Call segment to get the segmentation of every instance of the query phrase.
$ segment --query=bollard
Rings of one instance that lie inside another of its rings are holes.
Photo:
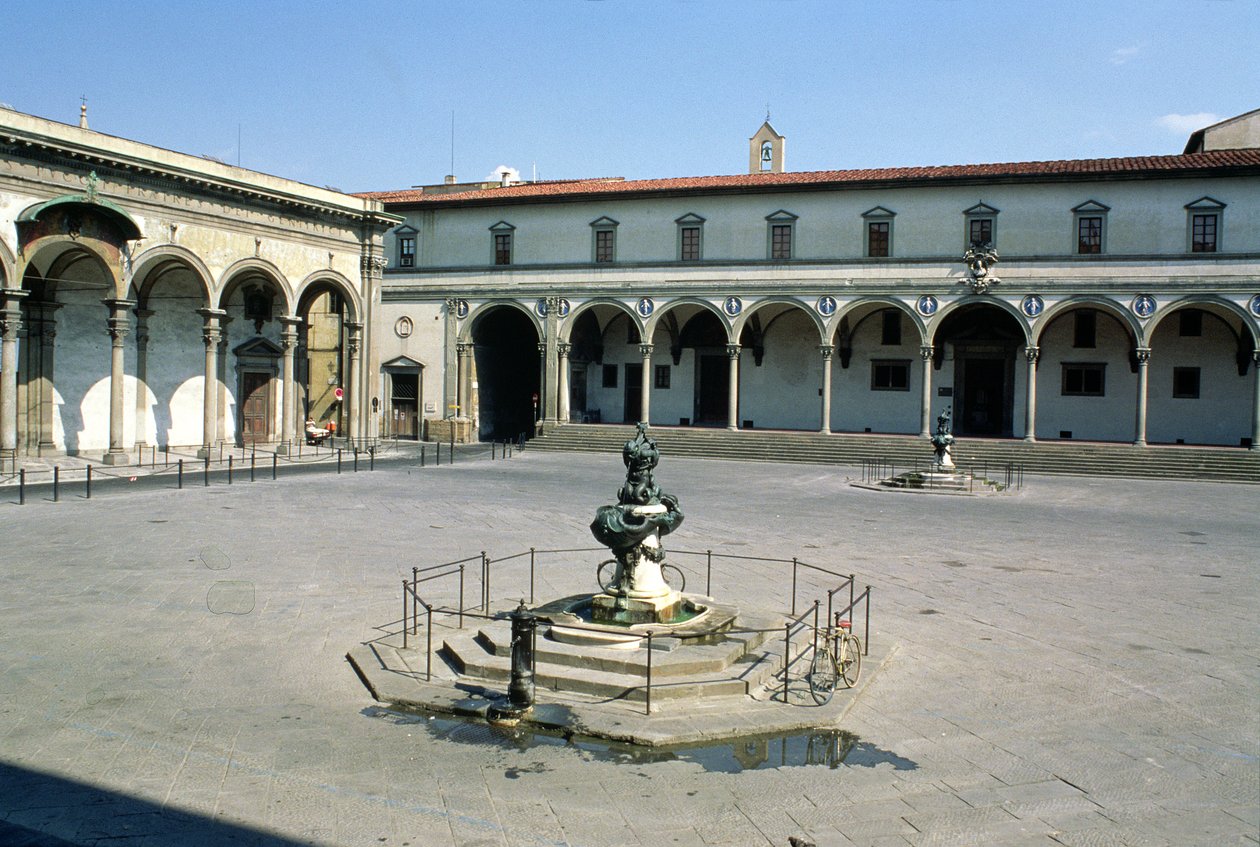
[[[177,485],[178,489],[182,490],[183,484],[183,475],[184,463],[183,459],[179,459],[177,469]]]
[[[203,483],[204,487],[209,487],[210,458],[208,454],[204,459],[203,474]]]
[[[22,468],[19,472],[19,505],[25,505],[25,491],[26,469]]]
[[[272,473],[272,478],[274,482],[277,476],[277,468],[278,456],[275,454],[273,454]]]
[[[59,502],[59,466],[55,466],[53,473],[53,502]]]
[[[341,474],[342,471],[341,467],[342,463],[342,448],[337,448],[337,474]]]
[[[353,472],[356,473],[358,472],[358,458],[359,452],[356,447],[353,451]]]
[[[86,469],[85,486],[85,499],[91,500],[92,469],[92,466],[89,464]]]
[[[527,608],[522,597],[518,607],[511,614],[511,679],[508,690],[510,703],[518,709],[526,709],[534,705],[535,691],[535,683],[533,637],[537,619]]]
[[[369,472],[374,471],[374,447],[369,447]]]
[[[228,468],[227,481],[230,486],[233,482],[233,455],[229,454],[228,457]]]
[[[250,459],[250,481],[251,483],[255,481],[256,452],[251,454]]]

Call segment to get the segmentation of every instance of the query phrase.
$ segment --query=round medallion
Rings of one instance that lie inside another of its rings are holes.
[[[724,299],[723,308],[727,315],[735,318],[742,310],[742,302],[740,298],[736,296],[730,296]]]
[[[1249,309],[1252,314],[1258,318],[1260,318],[1260,293],[1252,296],[1249,302]]]
[[[935,314],[939,307],[938,299],[932,295],[923,295],[918,298],[916,306],[918,312],[925,317],[929,317]]]
[[[1038,295],[1030,294],[1024,297],[1021,304],[1021,310],[1028,318],[1036,318],[1044,311],[1044,303],[1043,298]]]
[[[644,297],[639,300],[636,308],[639,315],[645,318],[650,316],[654,310],[654,303],[652,299],[647,297]]]
[[[469,305],[467,301],[463,299],[456,300],[456,318],[461,319],[467,317],[469,310]]]
[[[558,317],[563,318],[569,314],[571,306],[568,300],[563,298],[558,299],[557,312]]]
[[[412,319],[407,316],[402,316],[395,321],[394,330],[398,338],[407,338],[413,333],[414,327]]]
[[[1134,298],[1131,308],[1134,314],[1141,318],[1148,318],[1155,312],[1157,305],[1155,298],[1150,295],[1142,294]]]
[[[824,316],[830,316],[836,312],[836,301],[834,297],[827,295],[823,295],[817,302],[817,311]]]
[[[546,317],[548,313],[548,306],[545,298],[540,298],[536,301],[535,308],[536,314],[541,317]]]

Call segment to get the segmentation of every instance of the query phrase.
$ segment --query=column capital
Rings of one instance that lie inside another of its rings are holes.
[[[287,330],[295,330],[304,323],[304,319],[296,315],[281,315],[276,318],[281,325]]]
[[[726,344],[726,351],[729,359],[738,359],[742,349],[741,345],[737,344]]]
[[[1138,363],[1142,365],[1149,363],[1152,350],[1148,347],[1137,347],[1135,350],[1135,356]]]
[[[558,353],[561,358],[567,358],[573,346],[570,342],[559,342],[557,346]]]
[[[919,351],[921,359],[925,361],[931,360],[934,354],[934,347],[931,345],[921,345]]]
[[[206,308],[200,308],[194,311],[203,318],[203,323],[208,325],[219,321],[226,318],[227,314],[225,310]]]
[[[360,333],[364,326],[364,323],[359,321],[345,321],[343,325],[347,329],[348,329],[352,336]]]
[[[1255,349],[1257,350],[1253,350],[1251,355],[1253,363],[1260,367],[1260,349]]]
[[[457,356],[464,357],[470,354],[473,348],[473,344],[469,342],[461,342],[463,341],[455,343]]]
[[[835,351],[834,345],[830,344],[826,344],[824,345],[819,345],[818,349],[824,361],[828,361],[833,358]]]
[[[131,306],[137,305],[135,301],[119,299],[107,299],[102,301],[110,312],[110,316],[106,319],[107,331],[115,345],[121,344],[123,339],[129,334],[131,328],[127,313]]]
[[[1036,364],[1040,355],[1040,347],[1031,345],[1024,348],[1024,353],[1028,364]]]
[[[639,351],[641,356],[645,358],[650,357],[652,354],[654,349],[654,345],[650,343],[644,343],[639,345]]]
[[[538,352],[545,357],[548,349],[548,345],[546,341],[540,341],[537,345]]]

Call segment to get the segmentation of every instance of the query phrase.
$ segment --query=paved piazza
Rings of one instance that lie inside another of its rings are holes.
[[[806,834],[819,845],[1253,845],[1260,841],[1260,672],[1257,529],[1260,486],[1031,477],[1023,493],[996,499],[878,493],[848,487],[854,469],[663,459],[657,480],[680,498],[687,520],[668,545],[767,556],[798,554],[874,585],[876,650],[842,725],[861,739],[845,765],[800,765],[727,772],[693,756],[664,761],[562,743],[469,743],[490,733],[395,715],[375,705],[343,656],[400,614],[400,580],[411,568],[478,553],[593,545],[587,527],[597,505],[613,501],[624,472],[618,456],[525,453],[513,459],[421,468],[392,463],[371,473],[313,474],[227,486],[99,488],[90,502],[68,488],[57,505],[39,497],[19,508],[7,488],[0,504],[3,629],[0,656],[0,843],[51,845],[781,845]],[[744,562],[714,566],[715,593],[749,606],[786,597],[785,571]],[[589,588],[593,561],[544,571],[539,597]]]

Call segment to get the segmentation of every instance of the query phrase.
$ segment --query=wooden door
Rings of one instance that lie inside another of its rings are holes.
[[[249,444],[268,441],[271,403],[271,390],[272,378],[270,373],[244,372],[242,376],[241,430],[242,443]]]

